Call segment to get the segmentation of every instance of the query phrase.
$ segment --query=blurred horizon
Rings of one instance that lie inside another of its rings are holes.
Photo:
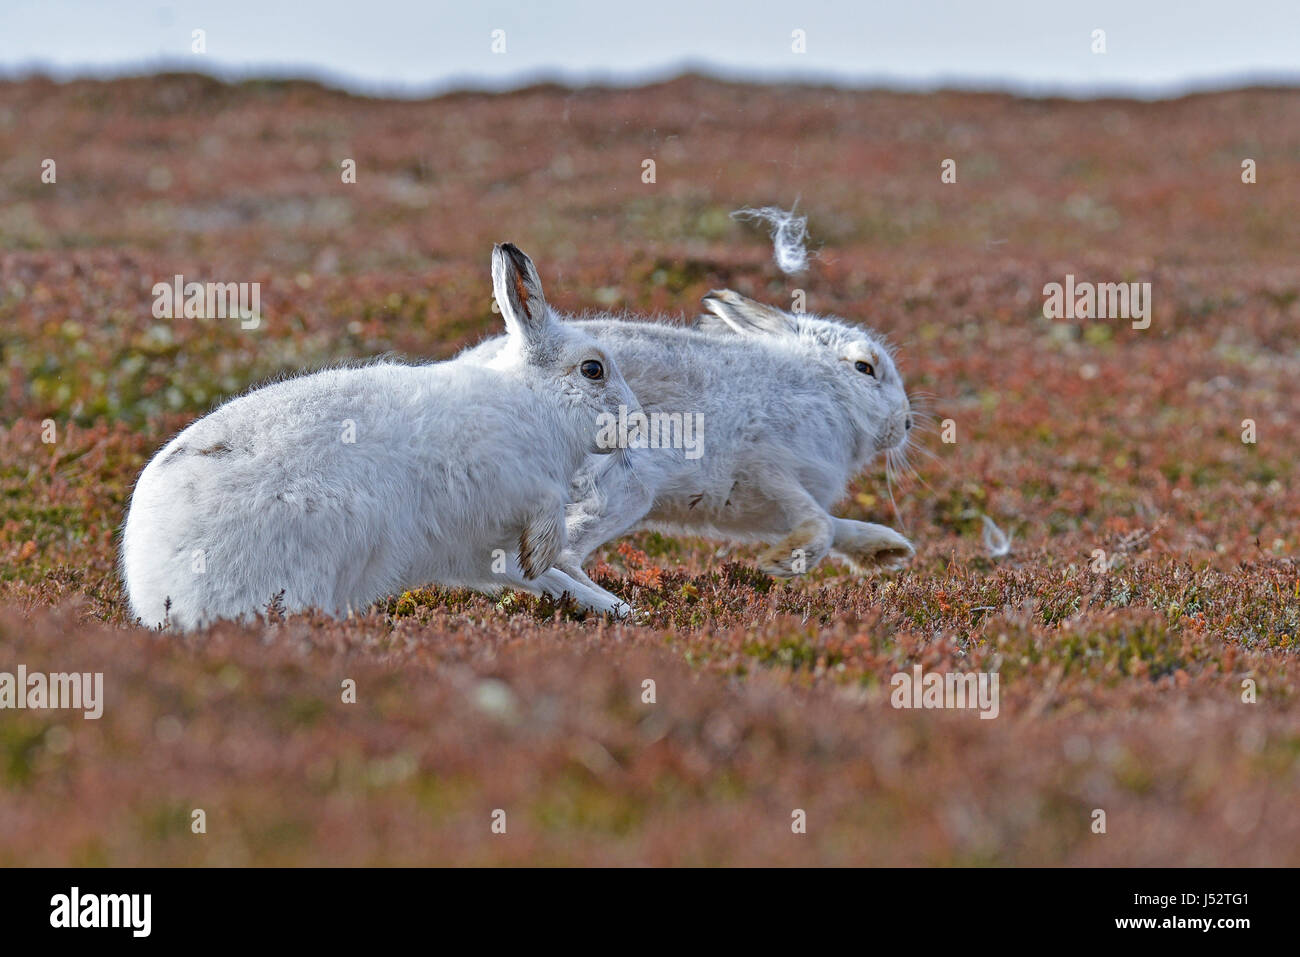
[[[17,71],[0,66],[0,83],[19,83],[44,79],[56,83],[101,82],[181,75],[201,76],[227,84],[266,82],[309,83],[346,94],[380,100],[418,101],[459,94],[507,94],[549,85],[574,90],[631,89],[654,86],[692,77],[727,83],[757,86],[827,88],[849,91],[918,94],[950,92],[968,94],[1006,95],[1026,99],[1055,99],[1079,101],[1125,100],[1148,102],[1176,100],[1184,97],[1258,89],[1300,90],[1300,70],[1292,74],[1246,74],[1150,88],[1120,86],[1074,89],[948,77],[912,82],[884,76],[866,77],[850,82],[838,77],[807,74],[767,76],[715,69],[711,64],[686,61],[638,74],[576,76],[544,70],[511,77],[506,82],[490,83],[474,77],[458,77],[421,87],[363,83],[343,74],[327,70],[202,68],[188,61],[162,61],[125,65],[118,69],[69,69],[30,64]]]
[[[945,89],[1037,96],[1157,99],[1250,86],[1300,86],[1300,4],[1270,0],[1246,8],[1217,0],[1153,0],[1140,6],[1111,0],[1042,5],[1029,0],[1002,0],[977,10],[955,0],[922,0],[908,5],[864,4],[846,8],[814,0],[795,6],[769,0],[701,5],[678,0],[612,13],[606,3],[579,0],[533,9],[492,2],[479,5],[373,0],[360,10],[345,0],[319,0],[307,15],[249,0],[99,3],[92,0],[11,0],[0,12],[0,77],[8,81],[41,74],[55,80],[104,79],[168,72],[199,72],[222,80],[303,79],[363,95],[416,99],[456,91],[506,91],[548,82],[568,86],[636,87],[690,73],[728,81],[922,92]],[[1093,53],[1095,30],[1105,31],[1105,53]],[[194,30],[203,30],[203,53],[192,52]]]

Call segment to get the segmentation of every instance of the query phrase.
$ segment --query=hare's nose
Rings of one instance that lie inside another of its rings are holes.
[[[913,426],[913,420],[912,416],[908,415],[905,422],[905,426],[907,430],[911,430]]]

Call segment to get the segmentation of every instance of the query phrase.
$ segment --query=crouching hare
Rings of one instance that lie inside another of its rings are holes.
[[[495,246],[492,257],[493,290],[508,331],[492,363],[482,366],[459,360],[414,366],[386,363],[330,370],[277,383],[236,398],[183,430],[150,461],[137,482],[125,523],[121,564],[132,610],[148,626],[164,622],[185,630],[222,618],[250,618],[274,600],[287,611],[316,607],[336,616],[363,609],[386,595],[426,583],[465,586],[494,594],[505,587],[558,596],[566,592],[590,610],[622,616],[628,607],[608,592],[552,568],[566,543],[564,512],[572,477],[591,454],[609,452],[596,444],[600,414],[637,403],[608,351],[577,327],[554,318],[532,262],[514,245]]]
[[[567,516],[568,545],[556,566],[595,588],[581,568],[593,549],[638,528],[767,545],[758,562],[763,570],[775,576],[793,576],[809,570],[829,553],[840,556],[860,572],[902,566],[915,552],[908,540],[887,526],[835,517],[828,510],[845,495],[849,482],[876,456],[906,447],[914,419],[903,381],[885,344],[866,330],[834,319],[790,314],[726,290],[710,293],[703,302],[709,313],[690,327],[655,322],[597,318],[568,321],[567,326],[591,335],[624,370],[649,428],[646,443],[627,435],[625,456],[591,459],[576,477]],[[664,438],[679,423],[698,423],[693,448]],[[499,338],[482,343],[464,356],[482,362],[506,344]]]

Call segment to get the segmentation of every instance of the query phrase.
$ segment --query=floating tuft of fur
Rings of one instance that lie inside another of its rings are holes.
[[[989,516],[983,515],[983,540],[985,548],[990,557],[995,558],[1004,557],[1010,553],[1012,537],[1000,529]]]
[[[808,255],[806,247],[807,237],[807,216],[796,216],[794,209],[788,212],[773,206],[756,209],[747,207],[730,213],[733,219],[758,221],[768,224],[774,248],[774,259],[779,269],[787,275],[802,272],[807,268]]]

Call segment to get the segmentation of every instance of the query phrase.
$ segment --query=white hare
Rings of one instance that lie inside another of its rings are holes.
[[[334,615],[363,610],[378,598],[427,582],[466,586],[492,593],[507,587],[557,595],[567,592],[588,608],[621,616],[628,608],[613,595],[551,567],[565,545],[564,510],[573,473],[596,451],[599,413],[637,402],[607,351],[577,327],[558,322],[545,300],[535,267],[522,252],[508,244],[493,248],[493,290],[508,332],[491,364],[456,361],[410,366],[384,362],[326,371],[269,385],[230,401],[182,431],[151,460],[137,482],[123,532],[122,567],[132,610],[148,626],[165,621],[184,630],[219,619],[250,617],[275,600],[287,611],[316,607]]]
[[[624,369],[649,424],[675,422],[668,416],[694,417],[703,430],[697,448],[639,448],[637,435],[624,436],[630,446],[625,457],[590,460],[576,478],[568,516],[568,546],[556,566],[589,584],[581,565],[595,548],[636,528],[768,544],[759,561],[762,570],[777,576],[799,575],[833,552],[860,570],[900,567],[915,551],[907,539],[886,526],[835,517],[828,509],[845,495],[849,483],[876,455],[905,447],[913,421],[910,403],[888,347],[868,331],[833,319],[790,314],[726,290],[710,293],[703,301],[709,313],[692,326],[601,318],[570,321],[568,325],[592,335]],[[504,343],[494,338],[471,350],[465,357],[484,362]]]

